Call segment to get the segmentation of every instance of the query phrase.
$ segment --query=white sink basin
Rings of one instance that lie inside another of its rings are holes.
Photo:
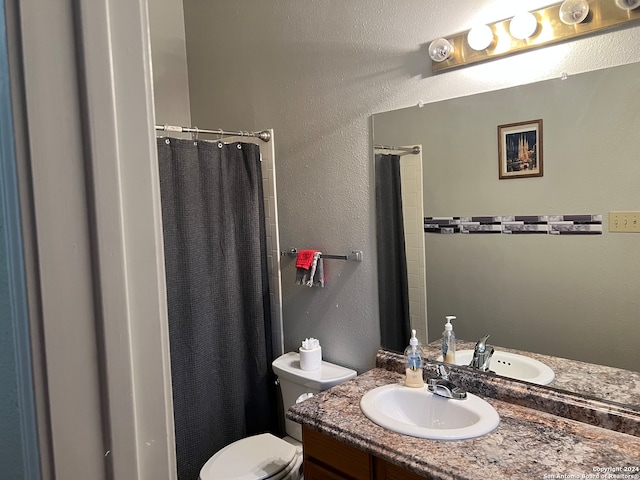
[[[546,385],[554,381],[555,375],[552,369],[538,360],[525,356],[508,352],[496,351],[493,355],[490,362],[490,370],[499,375],[514,379],[521,380],[541,385]],[[473,358],[473,350],[461,350],[456,352],[456,364],[468,366]],[[438,361],[442,361],[442,357],[439,357]]]
[[[428,391],[426,386],[422,388],[407,387],[402,384],[391,384],[373,389],[364,395],[360,403],[361,410],[372,422],[395,432],[416,437],[440,440],[456,440],[474,438],[490,432],[499,425],[499,415],[491,405],[477,396],[467,393],[467,398],[461,400],[444,398]]]

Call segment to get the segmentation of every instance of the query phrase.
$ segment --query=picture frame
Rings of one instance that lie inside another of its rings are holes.
[[[533,177],[543,177],[543,123],[541,119],[498,125],[499,179],[507,179]]]

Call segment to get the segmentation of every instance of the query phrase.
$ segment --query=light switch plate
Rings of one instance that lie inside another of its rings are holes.
[[[640,233],[640,211],[613,211],[609,213],[609,232]]]

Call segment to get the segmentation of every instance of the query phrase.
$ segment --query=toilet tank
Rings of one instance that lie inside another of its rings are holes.
[[[285,412],[295,404],[297,398],[304,393],[316,393],[355,378],[358,372],[323,360],[320,369],[310,371],[300,369],[299,352],[289,352],[277,358],[272,364],[274,372],[278,377],[282,395],[283,404]],[[287,434],[299,441],[302,441],[301,426],[295,422],[285,419],[285,427]]]

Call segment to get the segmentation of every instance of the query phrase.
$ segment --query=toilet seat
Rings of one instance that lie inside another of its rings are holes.
[[[302,460],[299,448],[269,433],[247,437],[237,441],[225,447],[210,458],[202,468],[200,472],[200,480],[215,480],[219,479],[234,480],[280,480],[295,478],[294,471],[299,468]]]

